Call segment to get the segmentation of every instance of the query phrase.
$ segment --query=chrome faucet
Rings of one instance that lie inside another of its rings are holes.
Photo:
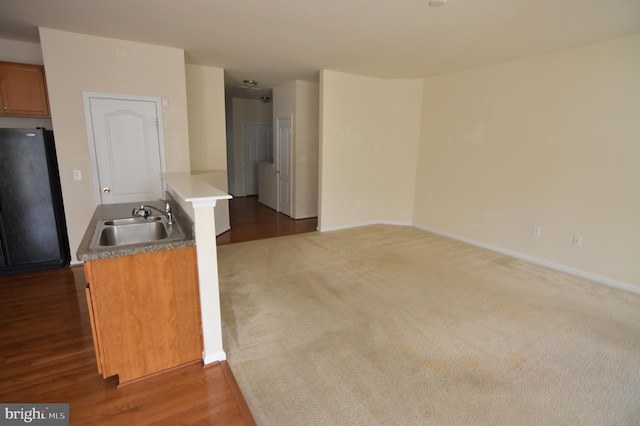
[[[173,216],[172,211],[170,205],[167,200],[162,199],[158,199],[164,202],[165,206],[163,211],[160,209],[150,205],[143,204],[138,207],[135,207],[132,211],[132,216],[137,216],[146,218],[151,215],[152,212],[148,209],[152,209],[158,211],[166,217],[168,226],[173,224]]]

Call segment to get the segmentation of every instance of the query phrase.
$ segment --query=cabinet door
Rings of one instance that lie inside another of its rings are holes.
[[[100,349],[103,358],[102,365],[104,378],[118,373],[121,383],[200,359],[202,355],[202,345],[197,277],[197,267],[194,246],[90,261],[91,279],[91,294]]]
[[[88,308],[89,315],[94,348],[96,354],[96,358],[98,371],[101,375],[103,373],[102,362],[100,355],[100,348],[95,321],[93,304],[90,286],[88,285],[85,290]]]
[[[0,114],[4,115],[19,116],[50,116],[49,111],[43,66],[2,62],[0,64],[0,91],[2,103],[2,110]]]
[[[91,266],[91,262],[86,262],[84,265],[85,275],[88,282],[85,292],[90,322],[93,341],[98,371],[105,378],[109,376],[108,368],[105,364],[107,360],[105,358],[102,349],[103,348],[101,335],[100,322],[97,313],[97,309],[94,296],[92,290],[93,272]]]

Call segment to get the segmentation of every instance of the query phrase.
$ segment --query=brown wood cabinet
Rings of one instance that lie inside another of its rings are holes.
[[[44,70],[44,67],[39,65],[24,64],[5,62],[0,62],[0,99],[2,103],[2,107],[0,110],[0,115],[10,116],[25,117],[33,116],[38,117],[46,117],[50,116]]]
[[[92,331],[99,372],[106,378],[117,374],[122,383],[193,361],[201,359],[203,350],[195,247],[185,247],[169,250],[104,259],[85,261],[85,271],[88,282],[86,292]]]

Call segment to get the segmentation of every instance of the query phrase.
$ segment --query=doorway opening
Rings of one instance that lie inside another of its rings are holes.
[[[312,224],[310,230],[316,230],[319,200],[318,188],[319,138],[319,83],[295,80],[274,88],[269,102],[260,101],[256,98],[251,99],[245,91],[239,94],[237,90],[228,90],[226,94],[227,128],[227,156],[228,190],[235,198],[229,202],[231,231],[255,216],[258,207],[266,207],[275,221],[270,225],[276,229],[289,228],[293,225],[281,225],[290,221],[305,221]],[[267,123],[272,125],[271,157],[258,162],[257,168],[253,156],[258,154],[248,141],[242,139],[241,134],[248,134],[247,126],[256,123]],[[257,192],[254,184],[257,176]],[[238,212],[246,208],[245,214]],[[231,209],[238,210],[235,215]],[[253,232],[261,232],[255,228]]]

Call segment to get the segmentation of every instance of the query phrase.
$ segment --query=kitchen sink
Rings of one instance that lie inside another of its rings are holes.
[[[113,219],[104,221],[104,225],[113,225],[120,226],[118,225],[141,224],[145,224],[150,222],[154,222],[163,220],[162,216],[150,216],[146,218],[142,217],[134,217],[117,219]]]
[[[96,249],[146,243],[159,242],[184,238],[184,234],[180,228],[175,222],[170,226],[164,217],[160,216],[151,216],[146,218],[140,217],[134,217],[103,220],[98,223],[90,244],[90,249]]]
[[[168,238],[168,233],[165,225],[161,222],[150,222],[148,223],[135,223],[123,225],[119,225],[107,226],[102,229],[98,243],[101,246],[114,246],[131,244],[162,240]]]

